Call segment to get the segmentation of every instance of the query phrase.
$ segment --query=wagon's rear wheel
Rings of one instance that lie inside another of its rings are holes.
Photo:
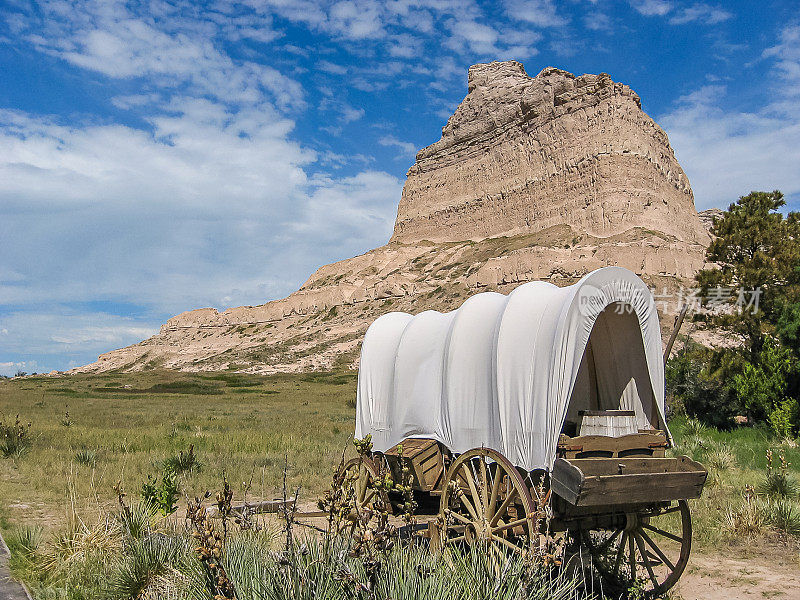
[[[438,532],[440,539],[432,541],[445,545],[466,547],[485,546],[493,559],[501,559],[508,553],[524,554],[531,548],[531,541],[538,533],[538,524],[534,505],[529,490],[517,469],[500,453],[490,449],[477,448],[460,455],[452,464],[447,472],[441,496],[439,517],[441,525]]]
[[[589,551],[606,587],[616,593],[621,593],[635,585],[651,597],[663,594],[675,585],[686,567],[690,553],[692,532],[690,512],[686,500],[681,500],[669,507],[645,512],[629,513],[625,515],[624,525],[612,530],[599,530],[581,529],[580,534],[581,542]]]
[[[367,457],[360,457],[350,460],[344,467],[341,482],[341,492],[343,500],[353,507],[349,519],[355,526],[355,519],[367,517],[373,513],[377,502],[383,508],[389,507],[389,501],[386,493],[376,488],[375,483],[379,476],[379,469],[375,461]]]

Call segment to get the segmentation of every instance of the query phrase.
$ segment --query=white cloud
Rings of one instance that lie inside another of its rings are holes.
[[[699,22],[706,25],[713,25],[723,22],[732,18],[733,14],[720,7],[712,6],[707,4],[699,3],[691,6],[679,9],[669,20],[669,24],[678,25],[694,22]]]
[[[513,19],[528,22],[540,27],[554,27],[566,25],[568,23],[568,19],[557,14],[555,3],[551,0],[505,0],[505,9],[507,14]]]
[[[400,152],[397,158],[406,158],[415,156],[417,151],[417,145],[413,143],[400,140],[392,135],[387,135],[380,138],[378,142],[380,145],[388,147],[396,147]]]
[[[663,16],[670,12],[673,7],[673,3],[668,0],[630,0],[630,3],[636,11],[645,16]]]
[[[454,19],[449,22],[448,27],[452,35],[445,43],[454,50],[461,51],[468,49],[480,55],[487,55],[497,53],[498,50],[495,44],[498,40],[499,36],[498,32],[491,26],[471,20],[458,20]]]
[[[783,86],[781,91],[784,96],[800,96],[800,25],[791,25],[786,27],[780,32],[778,44],[765,50],[762,54],[763,58],[776,60],[774,71],[782,82]]]
[[[23,364],[16,360],[4,361],[4,357],[0,354],[0,373],[9,374],[7,370],[3,372],[3,364],[10,370],[35,370],[39,364],[45,363],[44,368],[64,370],[111,349],[138,342],[158,332],[160,324],[153,319],[124,317],[100,312],[86,312],[60,307],[58,311],[38,310],[26,310],[13,312],[0,316],[0,324],[8,333],[3,340],[3,354],[14,356],[38,356],[33,364],[26,358]]]
[[[32,372],[38,368],[38,362],[34,359],[29,361],[18,361],[16,362],[12,361],[0,362],[0,375],[7,376],[12,376],[21,371],[28,373]]]
[[[773,112],[770,106],[759,112],[726,111],[720,107],[728,90],[722,86],[707,86],[682,99],[672,111],[657,119],[667,132],[678,159],[686,171],[694,191],[698,208],[723,207],[751,191],[780,189],[787,195],[800,195],[800,146],[797,142],[800,137],[800,117],[782,112]]]
[[[374,171],[356,172],[343,179],[320,173],[319,154],[293,139],[294,113],[305,108],[303,88],[270,65],[232,59],[220,49],[219,38],[235,34],[210,19],[194,21],[177,13],[166,19],[160,13],[187,9],[151,2],[149,17],[133,16],[122,2],[90,3],[80,9],[68,2],[43,3],[44,22],[30,14],[19,29],[41,51],[113,79],[135,83],[136,93],[118,94],[111,102],[149,126],[144,128],[73,117],[69,120],[0,108],[0,298],[3,339],[0,360],[17,362],[20,354],[37,352],[56,361],[85,362],[98,353],[137,341],[153,332],[163,318],[187,309],[260,303],[290,293],[320,264],[332,257],[345,258],[386,242],[402,186],[393,176]],[[79,307],[98,300],[139,307],[146,316],[127,318]],[[360,119],[365,111],[340,101],[332,106],[342,124]],[[336,165],[358,166],[364,159],[340,157]],[[74,307],[62,313],[51,311],[54,304]],[[336,14],[347,19],[347,5]]]
[[[156,0],[150,4],[150,12],[134,15],[124,2],[49,0],[40,4],[44,18],[41,22],[31,15],[22,33],[39,51],[56,56],[77,66],[119,79],[146,78],[150,84],[165,90],[174,90],[188,85],[191,92],[229,101],[252,102],[268,92],[280,108],[303,108],[302,90],[299,84],[268,65],[250,61],[234,61],[214,44],[212,33],[224,36],[241,29],[224,19],[217,23],[209,19],[197,18],[191,4],[170,5]],[[169,13],[168,18],[158,19],[159,13]]]
[[[358,253],[354,247],[370,248],[386,242],[391,234],[396,213],[396,206],[402,191],[402,181],[384,172],[364,171],[354,176],[336,180],[329,177],[320,177],[314,182],[317,187],[304,208],[304,215],[292,225],[291,230],[293,234],[304,239],[314,240],[314,243],[326,248],[329,254],[337,259],[348,258]]]
[[[695,193],[698,208],[723,207],[754,190],[782,190],[796,211],[800,202],[800,123],[800,52],[796,43],[800,36],[800,26],[791,25],[783,28],[779,35],[779,43],[763,52],[762,59],[771,62],[767,67],[770,77],[765,78],[764,91],[765,104],[750,111],[724,109],[735,92],[724,85],[707,85],[679,99],[674,108],[657,120],[668,133],[677,157],[686,171]]]

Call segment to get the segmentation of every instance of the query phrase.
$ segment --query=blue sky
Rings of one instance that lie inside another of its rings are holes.
[[[800,9],[795,1],[681,2],[674,0],[593,0],[479,2],[471,0],[358,0],[307,2],[303,0],[93,2],[0,0],[0,374],[63,369],[93,361],[99,353],[139,341],[155,332],[168,317],[191,308],[258,304],[293,292],[319,265],[351,256],[385,243],[390,234],[405,174],[417,150],[437,140],[445,121],[466,93],[466,74],[469,64],[512,58],[522,61],[531,76],[551,65],[579,74],[606,72],[640,94],[644,109],[664,127],[693,186],[698,208],[722,207],[753,189],[782,189],[792,208],[800,208]]]

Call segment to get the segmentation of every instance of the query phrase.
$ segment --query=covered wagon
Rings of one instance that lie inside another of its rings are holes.
[[[542,281],[523,284],[507,295],[491,292],[475,294],[453,312],[426,311],[414,316],[396,311],[379,317],[367,330],[362,349],[357,392],[356,437],[372,436],[373,453],[349,467],[361,474],[359,502],[369,505],[377,492],[363,484],[383,467],[398,475],[401,461],[409,462],[420,509],[438,515],[431,525],[432,543],[471,546],[483,541],[492,552],[526,552],[541,536],[545,522],[550,535],[559,533],[590,555],[609,586],[624,586],[636,580],[658,594],[673,586],[686,566],[691,542],[691,520],[686,500],[699,497],[706,479],[705,468],[686,457],[666,457],[672,441],[664,415],[664,366],[659,318],[650,290],[635,274],[623,268],[607,267],[590,273],[573,285],[560,287]],[[539,518],[545,509],[550,518]]]

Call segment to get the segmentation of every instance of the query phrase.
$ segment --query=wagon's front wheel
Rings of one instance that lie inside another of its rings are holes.
[[[692,529],[690,512],[686,500],[680,500],[677,504],[661,509],[625,514],[624,524],[612,530],[581,529],[579,533],[581,542],[589,551],[596,567],[609,591],[620,594],[633,587],[640,589],[649,597],[656,597],[665,593],[677,583],[687,564],[691,548]]]
[[[514,466],[499,452],[484,448],[477,448],[462,454],[452,463],[446,475],[440,502],[439,526],[433,529],[441,539],[433,541],[444,545],[468,547],[485,546],[493,559],[501,559],[508,553],[524,554],[531,548],[531,542],[538,533],[538,521],[535,507],[523,478]]]
[[[383,491],[377,488],[376,483],[379,476],[379,468],[375,461],[367,457],[360,457],[350,460],[344,467],[341,480],[341,497],[352,509],[348,519],[355,524],[355,519],[369,517],[378,503],[382,503],[382,507],[388,510],[389,502],[387,494]]]

